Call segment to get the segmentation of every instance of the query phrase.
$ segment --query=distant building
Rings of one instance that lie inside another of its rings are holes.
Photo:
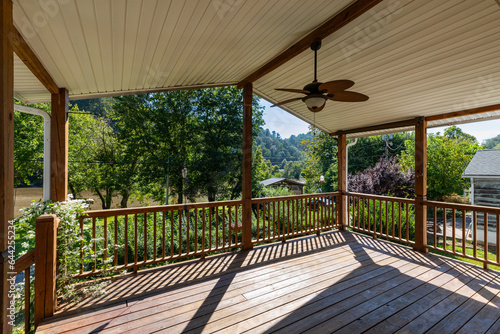
[[[305,184],[304,182],[282,178],[270,178],[260,182],[263,186],[268,187],[286,187],[292,191],[292,193],[297,194],[302,194],[303,192],[303,188]]]
[[[495,207],[500,207],[500,150],[496,149],[477,151],[462,175],[462,177],[471,179],[471,186],[469,199],[472,205],[490,206]],[[492,234],[490,239],[495,238],[496,224],[496,215],[489,214],[488,217],[488,231]],[[478,228],[484,230],[484,218],[482,214],[478,214]],[[481,233],[478,233],[478,238],[481,238]]]

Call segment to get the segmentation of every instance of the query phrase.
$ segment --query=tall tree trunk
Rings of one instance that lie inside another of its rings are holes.
[[[122,196],[121,202],[120,204],[121,208],[127,208],[129,197],[130,199],[130,193],[128,189],[124,189],[121,194]]]

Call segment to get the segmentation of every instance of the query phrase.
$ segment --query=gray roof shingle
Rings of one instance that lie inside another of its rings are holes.
[[[466,178],[486,176],[484,177],[500,177],[500,149],[492,149],[490,150],[483,150],[477,151],[475,155],[465,170],[462,176]]]

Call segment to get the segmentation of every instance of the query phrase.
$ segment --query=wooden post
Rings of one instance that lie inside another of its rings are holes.
[[[340,227],[339,225],[339,230],[344,230],[348,223],[347,220],[347,195],[346,197],[347,189],[347,155],[346,134],[339,134],[338,137],[338,191],[340,194],[340,199],[338,205],[338,216]]]
[[[13,49],[10,40],[12,34],[13,24],[13,8],[11,0],[3,0],[0,5],[0,96],[1,94],[0,103],[0,251],[2,256],[0,258],[1,293],[0,318],[0,333],[11,333],[12,328],[9,324],[10,319],[8,319],[10,299],[8,298],[10,285],[7,280],[9,277],[9,256],[8,250],[9,244],[9,222],[14,216],[14,112],[13,108],[14,86],[14,78]]]
[[[253,91],[253,87],[252,83],[246,83],[243,88],[243,155],[242,159],[243,163],[242,168],[242,210],[243,244],[243,250],[253,249],[252,236],[252,201],[251,203],[252,195],[252,111]]]
[[[51,125],[51,186],[50,197],[53,202],[67,200],[68,178],[68,107],[68,92],[65,88],[61,88],[58,94],[52,94]]]
[[[415,127],[415,243],[413,246],[414,250],[422,252],[427,252],[427,233],[426,229],[427,221],[427,207],[425,204],[427,193],[427,138],[426,127],[427,123],[424,117],[418,119],[418,121]]]
[[[57,229],[59,221],[55,215],[42,215],[36,220],[35,237],[35,324],[35,328],[38,326],[41,320],[54,314],[56,306],[56,280],[57,258]]]

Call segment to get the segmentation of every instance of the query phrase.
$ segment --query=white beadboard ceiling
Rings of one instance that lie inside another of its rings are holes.
[[[14,23],[59,87],[67,87],[71,100],[136,92],[235,84],[279,54],[353,2],[348,0],[101,0],[14,0]],[[500,7],[495,0],[386,0],[325,39],[318,55],[318,80],[323,81],[350,79],[357,83],[350,89],[370,96],[369,102],[347,103],[328,101],[326,107],[314,117],[301,101],[287,104],[284,109],[329,133],[414,118],[491,105],[500,104]],[[254,87],[256,93],[272,103],[298,96],[291,93],[275,91],[274,88],[300,88],[313,80],[313,52],[308,50],[255,82]],[[15,96],[25,102],[49,101],[51,96],[16,56],[15,65]],[[433,122],[433,126],[500,117],[498,111],[483,114]]]

